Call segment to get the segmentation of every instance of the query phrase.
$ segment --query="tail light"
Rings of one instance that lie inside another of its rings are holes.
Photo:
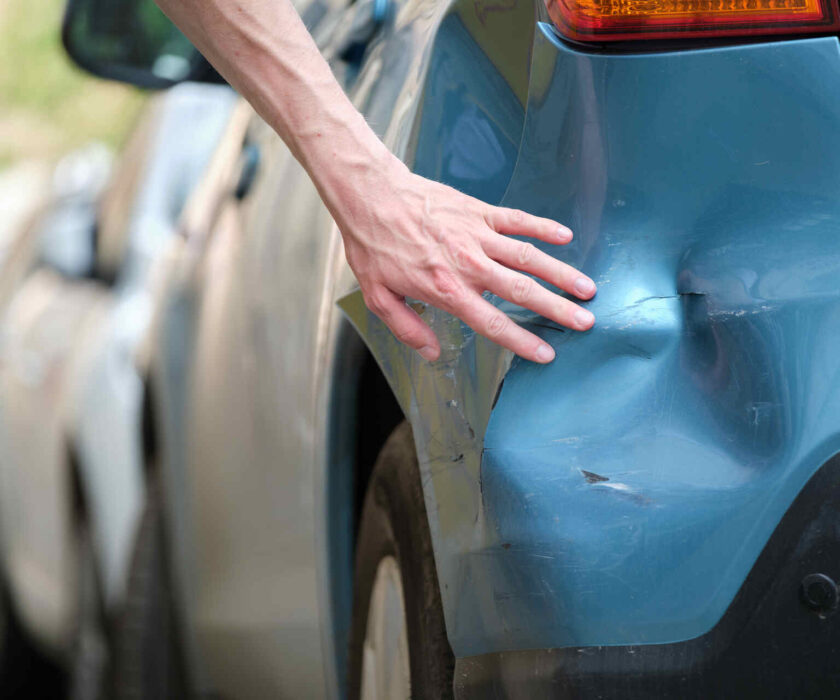
[[[568,38],[580,41],[623,41],[643,39],[668,39],[690,37],[754,36],[758,35],[826,33],[840,29],[836,0],[545,0],[548,13],[558,30]]]

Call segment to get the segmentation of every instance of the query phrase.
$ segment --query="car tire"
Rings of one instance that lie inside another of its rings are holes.
[[[350,700],[398,700],[409,697],[418,700],[439,700],[453,697],[454,658],[447,637],[431,539],[412,432],[408,423],[404,422],[394,430],[379,455],[367,489],[357,539],[354,581],[354,603],[350,642],[348,692]],[[401,676],[407,671],[411,687]]]
[[[108,634],[101,589],[99,582],[94,545],[90,530],[86,524],[80,524],[77,533],[77,590],[78,594],[77,615],[72,648],[73,652],[69,676],[68,697],[72,700],[100,700],[108,696],[107,687],[109,668]]]
[[[63,669],[43,653],[32,643],[15,613],[10,594],[3,581],[0,579],[0,608],[2,608],[2,631],[0,639],[0,697],[4,700],[29,700],[33,698],[57,698],[66,696],[67,678]]]
[[[146,503],[139,527],[130,569],[125,602],[116,629],[115,690],[114,696],[119,700],[163,700],[170,698],[179,700],[189,696],[183,662],[178,642],[163,523],[162,494],[157,480],[152,478],[147,488]]]

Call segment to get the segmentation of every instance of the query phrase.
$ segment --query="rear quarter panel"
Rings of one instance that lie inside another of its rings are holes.
[[[674,642],[703,634],[719,620],[782,515],[813,472],[839,449],[837,331],[840,214],[836,194],[840,172],[838,42],[831,38],[647,55],[595,55],[573,50],[543,24],[534,34],[522,136],[501,203],[569,223],[577,234],[573,245],[549,251],[595,278],[600,292],[589,306],[598,318],[594,331],[577,335],[494,299],[556,348],[557,360],[547,367],[514,360],[445,315],[430,309],[424,314],[442,338],[443,358],[430,366],[397,344],[355,296],[344,300],[345,308],[368,340],[412,423],[417,442],[450,640],[457,657],[515,649]],[[430,166],[429,154],[442,145],[432,136],[414,155],[415,170],[448,175]],[[435,73],[427,74],[423,95],[435,95]],[[493,202],[494,187],[473,192]],[[424,144],[422,118],[414,142]],[[481,49],[481,31],[467,32]],[[458,110],[437,122],[457,122]]]

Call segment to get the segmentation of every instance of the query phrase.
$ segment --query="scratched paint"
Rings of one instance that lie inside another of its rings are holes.
[[[676,642],[708,632],[724,612],[778,521],[813,471],[840,449],[840,330],[840,201],[840,55],[835,37],[643,56],[581,54],[561,42],[543,25],[535,35],[523,137],[502,203],[568,222],[577,238],[566,250],[546,249],[582,269],[599,282],[599,294],[589,305],[598,320],[591,333],[577,334],[493,300],[556,348],[557,361],[545,367],[511,358],[441,312],[427,308],[423,314],[443,340],[443,360],[430,365],[398,345],[355,295],[342,303],[382,366],[415,430],[450,640],[457,657],[514,649]]]

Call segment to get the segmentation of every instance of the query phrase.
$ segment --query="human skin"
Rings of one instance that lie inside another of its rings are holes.
[[[310,176],[341,232],[347,260],[359,283],[367,306],[389,327],[398,340],[417,350],[428,362],[438,359],[441,347],[433,331],[405,301],[406,297],[423,301],[457,316],[474,330],[528,360],[546,364],[554,359],[554,349],[481,297],[486,290],[579,332],[592,327],[595,316],[569,299],[544,288],[523,271],[581,299],[589,299],[597,292],[593,281],[570,266],[512,236],[527,237],[562,246],[572,239],[572,231],[559,223],[515,210],[492,206],[444,185],[414,174],[384,146],[346,96],[289,0],[156,0],[161,8],[235,89],[248,100],[265,121],[277,132]]]

